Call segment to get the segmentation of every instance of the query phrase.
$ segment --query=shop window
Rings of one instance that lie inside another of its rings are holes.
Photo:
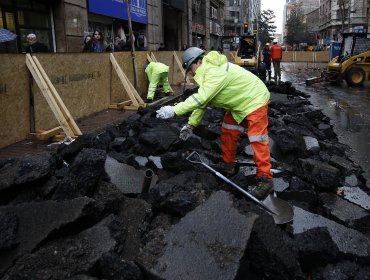
[[[14,14],[9,12],[6,12],[5,15],[5,20],[7,29],[14,32],[15,31],[14,18]]]
[[[12,0],[0,0],[0,4],[3,5],[12,5]]]
[[[47,45],[49,48],[50,50],[51,44],[51,40],[50,42],[49,34],[48,30],[28,29],[19,29],[20,36],[21,42],[21,51],[24,52],[25,52],[25,50],[28,45],[26,38],[28,34],[33,33],[36,35],[38,41]]]
[[[17,0],[17,6],[20,8],[32,8],[31,1],[29,0]]]
[[[2,10],[0,7],[0,28],[4,28],[3,20],[2,15]]]
[[[35,10],[44,11],[48,11],[47,6],[45,4],[38,2],[34,2],[33,5],[33,9]]]
[[[25,25],[35,27],[39,27],[48,28],[49,24],[48,15],[46,14],[31,11],[27,11],[19,10],[18,13],[19,25]]]

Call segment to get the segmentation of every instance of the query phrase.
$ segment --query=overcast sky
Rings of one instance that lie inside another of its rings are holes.
[[[261,10],[266,10],[270,9],[273,10],[276,17],[275,20],[275,25],[277,26],[277,30],[276,33],[282,33],[283,16],[284,6],[286,2],[286,0],[261,0]]]

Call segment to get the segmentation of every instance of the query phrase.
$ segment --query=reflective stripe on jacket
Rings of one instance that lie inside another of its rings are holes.
[[[270,52],[271,60],[281,60],[282,58],[282,49],[280,45],[279,44],[275,44],[271,46]]]
[[[211,51],[203,58],[202,63],[196,71],[194,79],[199,86],[198,92],[189,97],[184,101],[174,106],[175,115],[182,115],[193,110],[193,112],[189,119],[188,123],[193,126],[197,126],[201,121],[208,104],[230,111],[233,117],[239,124],[247,115],[266,104],[269,100],[270,94],[264,83],[255,75],[241,67],[228,62],[226,56],[215,51]]]
[[[153,74],[160,74],[165,72],[169,72],[169,66],[166,65],[162,63],[158,62],[150,62],[148,66],[146,67],[145,72],[147,74],[149,81],[150,81]]]

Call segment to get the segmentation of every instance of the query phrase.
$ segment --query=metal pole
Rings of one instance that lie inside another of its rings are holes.
[[[131,51],[133,67],[134,75],[134,87],[137,88],[137,70],[135,56],[135,55],[134,36],[132,28],[131,13],[130,9],[130,5],[129,0],[125,0],[126,4],[128,17],[129,29],[130,36],[131,42]]]

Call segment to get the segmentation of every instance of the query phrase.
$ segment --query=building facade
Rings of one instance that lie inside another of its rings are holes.
[[[340,1],[326,0],[320,0],[320,11],[319,30],[321,39],[320,40],[320,44],[327,45],[332,41],[336,41],[341,40],[341,33],[346,32],[369,32],[370,28],[370,1],[347,0],[343,0],[344,6],[343,14],[338,2]]]
[[[26,36],[30,33],[35,33],[40,41],[48,46],[51,51],[58,52],[81,52],[84,38],[96,29],[101,31],[106,42],[111,45],[119,29],[123,28],[128,40],[129,30],[129,25],[126,2],[125,0],[106,1],[102,0],[0,0],[0,27],[8,29],[18,35],[15,41],[0,44],[0,53],[15,52],[24,52],[27,45]],[[185,44],[189,46],[203,46],[207,49],[216,49],[222,46],[222,37],[226,34],[235,34],[242,35],[245,22],[250,23],[250,30],[253,31],[253,25],[258,14],[260,6],[260,0],[133,0],[129,0],[130,4],[132,28],[135,38],[142,35],[146,37],[145,50],[157,50],[162,42],[168,50],[181,50]]]
[[[283,24],[283,36],[285,36],[287,31],[286,30],[286,24],[290,16],[291,11],[294,9],[299,9],[302,14],[304,17],[304,21],[308,20],[312,20],[312,19],[319,8],[320,4],[320,0],[286,0],[286,3],[284,7]],[[311,30],[312,25],[310,22],[310,28]],[[318,25],[317,23],[317,27],[318,29]],[[306,30],[307,32],[307,27]],[[312,28],[315,29],[317,28]]]

